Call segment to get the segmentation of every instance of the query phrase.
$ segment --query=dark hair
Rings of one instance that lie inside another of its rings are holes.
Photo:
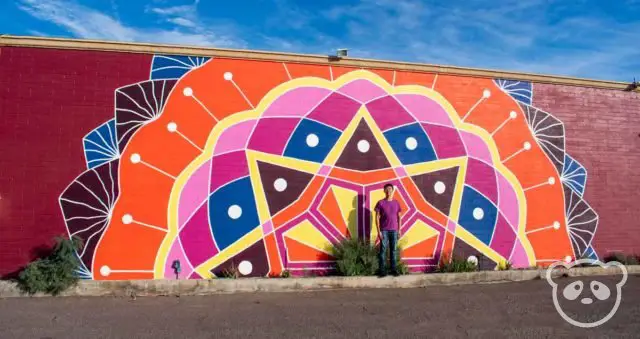
[[[387,189],[385,188],[390,187],[392,188],[395,187],[392,185],[394,184],[388,183],[384,185],[383,189]]]

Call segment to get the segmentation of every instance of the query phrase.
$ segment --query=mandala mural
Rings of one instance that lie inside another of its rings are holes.
[[[155,56],[148,81],[115,89],[116,117],[92,131],[83,140],[88,169],[61,194],[60,203],[70,236],[79,236],[87,244],[78,254],[82,264],[78,274],[89,279],[151,279],[174,278],[174,263],[181,262],[180,278],[214,278],[234,266],[243,276],[267,276],[289,270],[295,274],[306,270],[327,271],[333,268],[332,246],[346,238],[356,237],[366,241],[378,241],[371,211],[376,202],[384,196],[383,185],[390,182],[396,187],[395,196],[403,207],[400,234],[402,258],[413,271],[431,271],[440,260],[451,256],[476,257],[482,268],[491,269],[507,261],[520,268],[597,255],[591,246],[599,217],[583,199],[587,170],[565,152],[563,124],[553,116],[532,106],[533,87],[527,82],[310,65],[172,56]]]

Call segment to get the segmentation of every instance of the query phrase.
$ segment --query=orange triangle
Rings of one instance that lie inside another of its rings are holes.
[[[331,261],[336,259],[328,254],[294,240],[285,236],[284,238],[287,251],[287,256],[289,261],[296,262],[303,262],[326,261]]]
[[[348,227],[343,217],[337,201],[334,194],[332,190],[328,190],[326,194],[319,207],[319,210],[338,231],[347,238],[349,238],[349,233]]]
[[[402,251],[402,257],[407,258],[426,258],[433,257],[434,255],[438,239],[438,236],[435,236],[423,241],[416,244]]]

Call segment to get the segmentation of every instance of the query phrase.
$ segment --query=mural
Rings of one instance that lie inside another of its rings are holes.
[[[520,268],[585,257],[598,257],[591,246],[599,218],[583,199],[587,170],[565,152],[564,125],[550,114],[531,106],[533,91],[531,83],[500,79],[486,79],[313,65],[172,56],[154,56],[149,80],[115,90],[115,117],[89,133],[83,141],[88,169],[69,185],[59,199],[70,236],[79,236],[87,245],[77,254],[83,263],[78,274],[89,279],[172,279],[176,262],[182,266],[178,278],[214,278],[234,266],[242,276],[270,276],[288,270],[295,274],[310,270],[324,272],[332,270],[331,246],[350,236],[373,242],[378,241],[371,211],[376,202],[384,196],[382,185],[392,183],[402,207],[401,228],[402,258],[413,271],[431,271],[440,260],[451,255],[474,256],[482,268],[491,269],[507,261]]]

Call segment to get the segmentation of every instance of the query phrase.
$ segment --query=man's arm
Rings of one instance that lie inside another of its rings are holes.
[[[377,233],[377,237],[379,240],[381,236],[380,223],[380,219],[379,204],[376,204],[376,205],[374,209],[375,217],[375,225],[378,232]]]
[[[399,203],[397,203],[398,205],[397,221],[398,229],[399,232],[401,224],[401,219],[400,214],[401,216],[402,209]]]

